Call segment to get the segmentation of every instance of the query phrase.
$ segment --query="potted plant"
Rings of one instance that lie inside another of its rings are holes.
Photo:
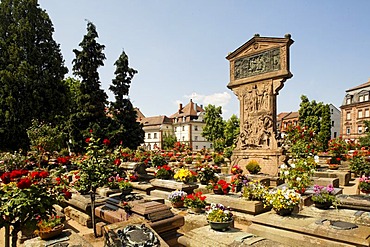
[[[246,168],[250,174],[258,174],[260,172],[261,168],[256,160],[251,160],[251,162],[250,160],[246,166]]]
[[[57,236],[62,233],[62,232],[64,228],[64,224],[62,224],[62,220],[60,216],[56,216],[52,215],[49,219],[44,220],[40,220],[37,224],[38,229],[36,231],[35,229],[35,234],[39,236],[42,239],[49,239]]]
[[[361,192],[366,194],[370,194],[370,176],[366,177],[367,176],[364,176],[359,179],[359,188]]]
[[[219,153],[215,153],[214,155],[213,153],[213,160],[216,165],[220,165],[220,164],[224,163],[224,157],[223,155]]]
[[[193,193],[189,195],[186,196],[184,200],[184,205],[192,210],[192,212],[196,213],[200,213],[206,205],[206,200],[205,202],[206,196],[202,196],[202,192],[196,192],[198,193]]]
[[[340,166],[341,158],[339,157],[333,156],[327,160],[328,166],[328,168],[332,170],[336,170],[339,169],[339,164]]]
[[[190,183],[195,181],[196,179],[196,173],[187,169],[183,168],[181,168],[175,173],[174,178],[177,181],[185,183]]]
[[[280,166],[279,177],[281,179],[287,183],[289,188],[294,190],[302,194],[304,193],[306,189],[312,182],[311,178],[313,175],[315,170],[316,164],[313,158],[298,158],[293,160],[293,163],[289,165],[283,164]]]
[[[251,181],[247,183],[246,183],[242,191],[242,196],[248,200],[261,201],[263,201],[267,192],[268,192],[268,188],[263,184],[259,181]]]
[[[198,166],[197,177],[198,179],[201,184],[205,185],[212,181],[216,182],[218,179],[217,175],[216,177],[216,172],[215,168],[211,165],[207,165],[199,167]]]
[[[334,188],[330,183],[328,186],[324,187],[325,186],[314,185],[314,193],[311,198],[314,203],[315,203],[315,207],[322,209],[328,209],[334,203],[336,203],[336,198],[334,194]]]
[[[244,185],[249,182],[247,176],[240,174],[236,174],[232,176],[231,179],[232,192],[240,192],[242,189],[243,185]]]
[[[125,179],[121,179],[123,180],[118,181],[118,185],[122,192],[122,195],[127,195],[131,193],[133,189],[133,185],[131,184],[129,180]]]
[[[231,169],[231,173],[234,175],[241,174],[243,173],[243,171],[239,165],[233,165]]]
[[[216,194],[224,195],[228,194],[231,188],[231,185],[227,182],[224,180],[220,180],[215,183],[216,182],[211,182],[208,186],[207,184],[207,189],[212,190]]]
[[[162,165],[164,166],[159,166],[158,165],[157,170],[155,174],[155,177],[159,179],[169,179],[173,177],[174,173],[170,166],[169,166],[166,164]]]
[[[211,228],[215,230],[219,230],[224,231],[230,227],[233,221],[233,215],[229,207],[227,207],[223,206],[225,205],[212,203],[211,205],[206,207],[207,220],[210,225]]]
[[[171,205],[175,208],[179,208],[184,206],[184,201],[187,195],[188,194],[184,191],[179,190],[181,191],[176,190],[176,191],[171,192],[168,197],[168,200],[173,204]]]
[[[187,164],[192,164],[193,160],[192,156],[187,156],[184,158],[184,162]]]
[[[301,199],[301,195],[294,190],[293,189],[283,188],[284,189],[279,189],[270,191],[266,193],[264,203],[265,207],[270,206],[274,209],[276,213],[282,216],[290,215],[292,213],[295,206],[299,205]]]

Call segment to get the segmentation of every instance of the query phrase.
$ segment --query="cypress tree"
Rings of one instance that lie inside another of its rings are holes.
[[[134,108],[128,96],[132,79],[137,72],[135,69],[129,67],[129,62],[128,57],[124,51],[123,51],[118,59],[115,63],[116,68],[115,73],[116,77],[112,80],[112,84],[109,89],[115,94],[115,101],[111,103],[111,110],[113,121],[110,128],[111,130],[111,142],[116,145],[121,143],[123,147],[128,147],[135,150],[144,140],[144,132],[140,123],[136,121],[137,117],[137,113]]]
[[[0,149],[7,149],[14,150],[20,148],[27,149],[29,141],[27,135],[26,130],[31,124],[32,119],[48,122],[55,122],[55,115],[65,115],[64,109],[68,103],[65,96],[67,89],[63,81],[63,77],[68,71],[64,64],[59,45],[54,41],[52,36],[54,29],[51,21],[47,13],[39,7],[37,0],[1,0],[0,5],[0,124]]]

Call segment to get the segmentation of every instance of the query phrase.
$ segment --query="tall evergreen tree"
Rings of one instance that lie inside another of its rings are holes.
[[[32,118],[47,122],[55,122],[55,115],[63,115],[67,103],[65,95],[67,90],[62,78],[68,71],[64,64],[59,45],[54,41],[52,36],[54,29],[51,21],[47,13],[39,7],[37,0],[1,0],[0,5],[0,124],[0,149],[9,149],[28,148],[29,141],[25,130],[31,125]]]
[[[100,88],[101,84],[99,77],[98,68],[104,65],[104,61],[106,58],[103,52],[105,46],[98,43],[96,39],[99,37],[94,24],[88,21],[87,28],[87,32],[79,46],[83,49],[81,50],[74,49],[73,51],[76,56],[73,61],[73,74],[81,78],[79,94],[77,100],[77,110],[71,115],[69,124],[70,128],[71,138],[75,146],[82,146],[83,142],[83,136],[86,136],[88,129],[93,129],[97,136],[102,136],[103,130],[106,126],[106,121],[107,119],[105,111],[108,97],[104,90]]]
[[[110,139],[111,139],[112,144],[116,145],[120,143],[125,147],[128,147],[135,150],[140,144],[144,142],[144,132],[140,123],[136,121],[137,117],[137,113],[132,104],[128,96],[132,79],[137,72],[135,69],[129,67],[129,62],[128,57],[124,51],[123,51],[118,59],[115,63],[116,69],[115,73],[116,77],[112,80],[112,84],[109,89],[115,94],[115,101],[111,103],[111,110],[113,117],[113,122],[110,129],[112,130]]]

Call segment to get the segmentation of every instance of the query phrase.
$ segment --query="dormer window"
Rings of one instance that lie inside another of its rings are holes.
[[[362,102],[369,101],[369,92],[364,90],[358,93],[358,102]]]
[[[348,96],[346,99],[346,104],[351,104],[352,102],[351,96]]]

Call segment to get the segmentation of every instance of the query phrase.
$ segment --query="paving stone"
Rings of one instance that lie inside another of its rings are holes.
[[[90,216],[70,206],[69,206],[64,209],[64,211],[65,215],[72,219],[76,221],[80,224],[89,228],[92,228],[92,221]]]

